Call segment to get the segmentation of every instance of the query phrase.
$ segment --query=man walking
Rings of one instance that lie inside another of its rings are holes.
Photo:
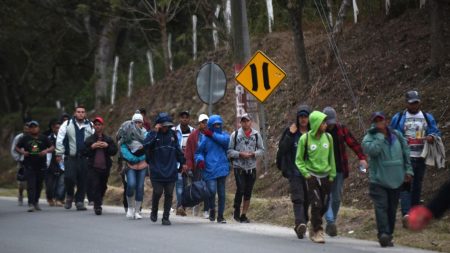
[[[12,142],[10,151],[11,155],[13,158],[17,163],[17,172],[16,177],[18,185],[18,205],[21,206],[23,205],[23,191],[25,190],[26,186],[25,169],[23,165],[24,156],[16,150],[16,147],[22,137],[28,133],[28,126],[26,122],[23,127],[23,131],[15,136]]]
[[[180,146],[184,154],[186,147],[187,139],[194,130],[194,128],[189,125],[190,119],[190,115],[188,111],[184,111],[179,113],[179,125],[173,128],[177,135],[177,139]],[[182,194],[184,185],[183,173],[179,172],[177,177],[176,186],[176,190],[177,206],[176,215],[186,216],[185,210],[181,203]]]
[[[64,181],[64,165],[60,163],[56,162],[55,152],[50,153],[47,156],[48,169],[46,176],[46,191],[47,201],[50,206],[62,206],[64,205],[63,201],[65,196]],[[50,128],[51,132],[48,136],[50,143],[55,146],[57,135],[61,124],[57,119],[50,121]]]
[[[61,162],[61,156],[64,155],[65,177],[65,183],[67,194],[65,206],[66,209],[70,209],[75,196],[76,207],[78,211],[82,211],[87,210],[84,204],[84,199],[86,194],[87,180],[87,158],[82,155],[82,152],[85,148],[85,140],[93,134],[95,133],[91,122],[86,117],[86,111],[84,106],[80,105],[75,108],[74,116],[61,124],[56,141],[56,156],[57,162]],[[74,193],[75,184],[77,188],[76,195]]]
[[[390,124],[391,128],[395,129],[402,133],[407,140],[410,150],[410,157],[414,175],[412,182],[412,186],[409,184],[404,184],[402,191],[400,193],[401,212],[403,217],[403,227],[407,226],[408,213],[411,207],[420,204],[422,185],[426,167],[425,163],[425,159],[421,157],[425,142],[433,143],[435,138],[441,135],[434,118],[430,113],[424,112],[421,109],[421,100],[418,92],[413,90],[406,93],[406,110],[396,113],[392,119]]]
[[[328,209],[325,216],[327,223],[325,231],[330,237],[337,236],[337,232],[336,221],[340,206],[343,192],[344,181],[349,175],[349,167],[347,154],[345,144],[352,149],[359,159],[359,166],[367,170],[368,165],[360,143],[354,138],[352,134],[346,126],[338,122],[336,112],[332,107],[325,107],[323,111],[327,116],[326,120],[327,126],[327,131],[333,138],[333,144],[336,169],[336,177],[331,187],[330,202]]]
[[[230,142],[228,148],[228,157],[232,159],[236,184],[236,190],[234,202],[234,214],[233,216],[236,221],[243,223],[248,223],[250,222],[246,215],[250,205],[250,201],[253,188],[256,178],[256,160],[264,155],[264,148],[262,138],[259,132],[251,127],[252,123],[251,117],[246,113],[242,115],[240,121],[241,127],[230,135]],[[242,213],[241,210],[241,205],[243,199]]]
[[[90,184],[90,189],[92,189],[92,195],[94,203],[94,211],[96,215],[102,215],[102,203],[104,195],[107,189],[107,184],[112,164],[111,156],[114,156],[117,152],[118,148],[111,137],[104,134],[104,120],[100,117],[96,117],[93,122],[94,124],[95,133],[86,139],[85,144],[85,154],[88,158],[88,184]]]

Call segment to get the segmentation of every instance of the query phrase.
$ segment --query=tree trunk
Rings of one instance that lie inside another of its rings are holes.
[[[335,37],[335,38],[340,34],[342,33],[344,23],[346,15],[350,7],[352,7],[352,1],[350,0],[343,0],[340,7],[336,20],[336,23],[334,27],[333,33],[333,37]]]
[[[120,21],[120,17],[112,17],[107,20],[105,25],[103,27],[99,36],[98,45],[95,56],[95,76],[96,80],[95,85],[95,108],[98,109],[102,106],[101,105],[106,103],[107,97],[108,86],[110,79],[110,70],[114,54],[116,42],[118,34],[118,25]]]
[[[436,0],[429,1],[430,5],[430,11],[431,35],[430,39],[431,49],[431,68],[430,77],[437,77],[440,75],[440,71],[444,62],[446,55],[444,48],[444,28],[445,8],[444,4],[440,1]]]
[[[162,17],[161,16],[159,26],[160,24],[161,39],[161,43],[163,51],[164,60],[165,72],[166,76],[170,71],[170,62],[168,44],[168,39],[167,28],[166,17]]]
[[[302,25],[302,17],[304,4],[304,0],[293,0],[288,3],[288,8],[292,24],[292,28],[294,36],[294,42],[296,55],[296,59],[300,70],[302,85],[308,85],[310,78],[309,74],[309,70],[306,58],[306,53]]]

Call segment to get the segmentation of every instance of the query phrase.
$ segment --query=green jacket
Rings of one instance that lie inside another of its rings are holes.
[[[410,158],[410,150],[406,140],[401,133],[396,130],[390,130],[392,133],[392,143],[390,144],[388,140],[382,133],[378,132],[372,127],[364,137],[362,143],[363,150],[369,157],[369,182],[376,184],[392,189],[397,189],[404,183],[405,174],[414,175],[411,165]]]
[[[330,181],[333,181],[336,176],[336,170],[333,146],[333,139],[331,135],[324,132],[318,139],[316,135],[322,122],[326,119],[326,115],[321,112],[315,111],[310,114],[309,119],[311,129],[308,133],[301,136],[297,148],[296,158],[295,162],[301,174],[306,178],[308,178],[312,175],[320,177],[324,177],[328,176]],[[307,139],[307,158],[305,161],[305,143]]]

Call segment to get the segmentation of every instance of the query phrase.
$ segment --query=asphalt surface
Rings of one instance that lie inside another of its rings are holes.
[[[297,239],[292,229],[262,224],[240,224],[229,220],[227,224],[217,224],[205,219],[194,217],[179,217],[171,215],[172,226],[161,226],[161,212],[156,223],[150,222],[148,210],[144,210],[144,220],[126,220],[123,208],[115,207],[104,207],[103,215],[97,217],[91,209],[86,211],[66,210],[61,207],[49,207],[46,203],[41,204],[43,211],[28,213],[26,206],[17,206],[16,198],[0,197],[0,253],[46,253],[50,252],[71,253],[94,253],[98,252],[119,253],[143,252],[160,253],[214,253],[231,252],[236,253],[295,252],[307,253],[318,252],[346,253],[367,252],[432,252],[397,246],[390,248],[381,248],[377,242],[351,239],[342,237],[326,238],[326,244],[315,244],[307,238],[301,240]]]

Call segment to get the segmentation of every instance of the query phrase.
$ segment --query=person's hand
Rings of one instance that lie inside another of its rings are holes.
[[[408,228],[414,231],[418,231],[424,229],[431,220],[433,216],[431,212],[427,207],[420,205],[412,208],[411,209],[408,214],[409,215],[407,219],[408,223]]]
[[[404,180],[405,183],[411,183],[413,179],[413,178],[410,174],[406,174]]]
[[[98,143],[100,144],[100,148],[107,148],[109,146],[107,142],[101,141]]]
[[[185,174],[188,174],[186,173],[190,170],[186,164],[184,164],[183,166],[182,164],[181,172]]]
[[[205,162],[203,161],[199,161],[197,164],[197,168],[200,169],[205,169]]]
[[[239,152],[239,157],[245,159],[250,158],[251,157],[249,152],[244,151],[240,151],[242,152]]]
[[[209,129],[205,129],[203,132],[204,135],[208,137],[212,137],[213,136],[213,132]]]
[[[95,149],[99,148],[99,144],[100,143],[96,142],[91,145],[91,149]]]
[[[25,151],[22,153],[24,157],[27,157],[31,154],[27,151]]]
[[[47,154],[47,150],[42,150],[41,153],[40,151],[38,155],[41,157],[48,155]]]
[[[296,124],[294,123],[290,125],[292,126],[289,127],[289,131],[293,134],[295,134],[296,133],[298,129]]]
[[[155,125],[155,130],[158,132],[161,128],[162,127],[161,123],[159,123]]]
[[[434,137],[432,135],[428,135],[427,137],[426,135],[426,141],[431,144],[434,143]]]

